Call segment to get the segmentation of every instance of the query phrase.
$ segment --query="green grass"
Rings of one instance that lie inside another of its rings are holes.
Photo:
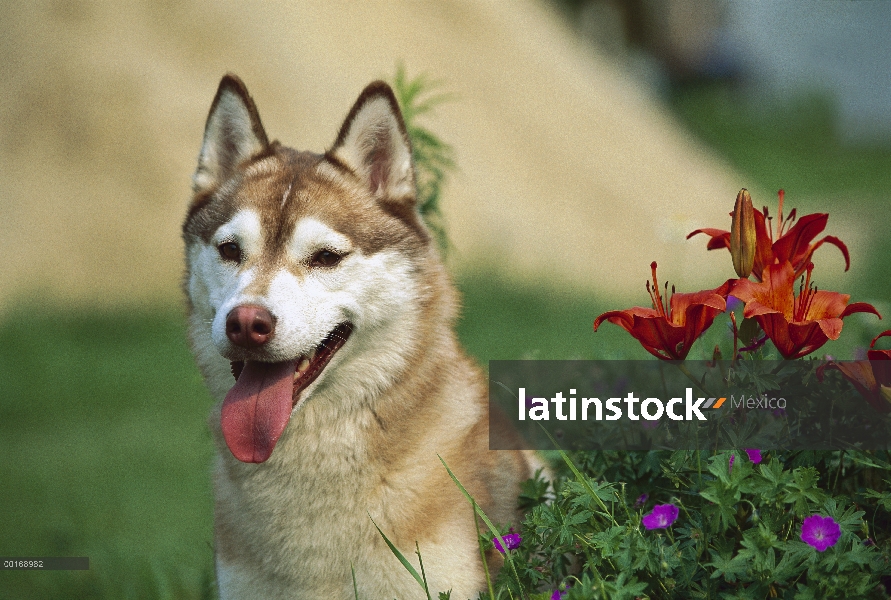
[[[0,598],[78,597],[83,598],[201,598],[212,565],[211,492],[208,473],[211,455],[210,437],[205,422],[210,403],[185,342],[183,319],[175,308],[158,311],[108,313],[27,308],[23,306],[6,317],[0,328],[0,380],[4,389],[0,401],[0,489],[0,556],[89,556],[91,571],[46,572],[0,571]]]
[[[802,94],[788,98],[769,101],[756,101],[732,84],[715,82],[680,85],[674,88],[669,98],[670,105],[695,134],[725,155],[731,162],[764,188],[794,190],[803,196],[848,198],[853,201],[887,200],[891,182],[891,146],[872,145],[860,147],[841,143],[835,129],[835,108],[828,96],[817,94]]]
[[[548,284],[520,284],[490,272],[466,274],[458,282],[463,294],[463,311],[457,327],[459,338],[466,349],[484,365],[489,360],[547,359],[592,359],[645,358],[649,356],[633,339],[618,328],[607,325],[595,333],[592,327],[594,319],[604,311],[626,307],[612,305],[603,300],[565,291]]]

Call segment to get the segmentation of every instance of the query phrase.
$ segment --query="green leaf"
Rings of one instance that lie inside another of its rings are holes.
[[[591,484],[588,478],[582,474],[566,453],[562,450],[548,431],[542,427],[542,429],[553,444],[566,464],[575,475],[578,482],[581,483],[585,490],[591,497],[608,516],[614,525],[618,524],[615,519]]]
[[[536,472],[534,477],[520,483],[521,492],[518,498],[519,508],[525,511],[544,503],[548,500],[548,492],[550,484],[547,480],[542,477],[542,470]]]
[[[392,552],[398,559],[406,569],[424,590],[427,596],[428,600],[430,600],[430,593],[425,579],[421,577],[411,564],[405,557],[392,543],[387,537],[369,514],[369,518],[372,522]]]
[[[412,144],[412,155],[414,164],[418,207],[419,212],[438,241],[443,253],[448,249],[448,241],[443,224],[443,218],[439,203],[446,181],[448,172],[455,168],[453,148],[430,131],[417,124],[418,117],[433,110],[436,106],[455,98],[449,94],[438,94],[422,99],[430,90],[441,85],[439,81],[431,81],[423,75],[410,80],[406,75],[404,66],[399,64],[393,82],[393,87],[402,112],[407,132]]]
[[[703,565],[706,567],[710,567],[714,569],[710,576],[713,579],[721,577],[725,578],[729,582],[733,583],[741,579],[747,572],[749,567],[745,559],[738,556],[731,558],[728,556],[723,556],[711,549],[709,551],[712,557],[712,561]]]
[[[797,516],[806,516],[810,513],[809,504],[821,505],[827,496],[816,486],[819,478],[819,471],[813,467],[799,467],[792,471],[792,482],[786,484],[785,502],[793,504],[793,509]]]
[[[626,527],[620,526],[612,526],[606,530],[596,533],[591,540],[592,545],[597,549],[600,550],[603,557],[607,558],[615,554],[619,549],[621,543],[628,534]]]
[[[722,534],[732,525],[736,525],[737,505],[741,497],[740,490],[715,480],[709,482],[699,495],[714,504],[703,506],[703,513],[709,519],[718,519],[717,523],[711,522],[712,528]]]
[[[891,491],[879,492],[870,488],[868,488],[864,498],[878,500],[877,504],[886,510],[891,512]],[[891,480],[884,480],[889,489],[891,489]]]
[[[771,459],[768,463],[759,465],[758,473],[756,477],[751,478],[748,483],[742,490],[759,495],[762,499],[768,502],[775,501],[781,492],[792,480],[792,473],[783,469],[783,465],[779,460]]]

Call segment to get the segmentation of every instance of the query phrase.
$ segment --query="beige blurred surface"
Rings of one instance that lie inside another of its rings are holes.
[[[728,275],[729,258],[704,257],[703,243],[686,242],[683,235],[699,226],[729,226],[728,210],[744,181],[700,147],[634,82],[577,40],[548,7],[532,0],[363,1],[173,2],[98,2],[57,0],[2,4],[0,11],[0,79],[4,91],[0,115],[0,306],[35,293],[63,301],[112,303],[177,298],[182,268],[180,229],[207,111],[221,75],[229,70],[243,77],[257,103],[269,135],[297,148],[323,151],[333,140],[342,119],[363,86],[374,78],[390,78],[401,60],[410,76],[423,73],[441,81],[458,99],[442,106],[425,124],[454,146],[458,165],[444,198],[453,270],[492,267],[511,277],[545,279],[596,294],[641,302],[651,260],[658,260],[661,274],[689,290],[713,286]]]

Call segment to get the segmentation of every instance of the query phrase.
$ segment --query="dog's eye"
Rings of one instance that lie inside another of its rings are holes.
[[[331,267],[337,265],[342,260],[343,256],[331,250],[325,249],[316,252],[312,257],[310,263],[312,267]]]
[[[238,244],[230,241],[231,242],[224,242],[218,246],[218,250],[221,257],[223,260],[240,262],[241,258],[241,250]]]

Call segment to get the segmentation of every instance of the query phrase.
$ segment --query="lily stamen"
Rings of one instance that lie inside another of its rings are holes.
[[[783,210],[784,194],[784,190],[780,189],[778,192],[778,237],[781,237],[783,232]]]
[[[669,309],[664,305],[662,297],[659,292],[659,288],[656,273],[657,264],[654,260],[651,264],[653,283],[652,292],[648,281],[647,284],[647,290],[650,295],[654,309],[662,316],[667,316],[669,313]]]
[[[804,277],[800,285],[798,303],[798,310],[794,318],[798,321],[804,321],[809,311],[817,292],[817,286],[811,284],[811,275],[814,267],[813,263],[809,263],[807,269],[806,280]]]

